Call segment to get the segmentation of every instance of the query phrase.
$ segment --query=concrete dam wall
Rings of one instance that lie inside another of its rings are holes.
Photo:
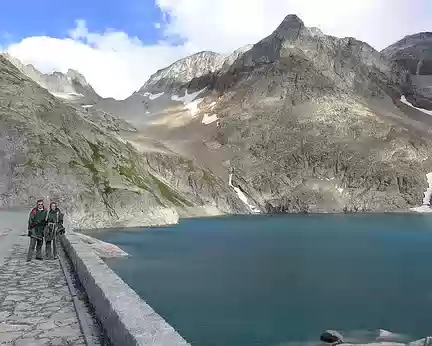
[[[62,239],[62,244],[72,263],[74,268],[103,327],[114,346],[144,345],[165,346],[183,346],[190,345],[159,315],[133,290],[93,252],[89,246],[83,243],[70,228]]]

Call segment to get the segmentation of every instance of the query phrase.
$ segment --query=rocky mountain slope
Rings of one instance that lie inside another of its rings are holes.
[[[22,72],[42,87],[48,90],[51,94],[60,99],[76,105],[87,106],[91,106],[102,99],[94,90],[82,74],[75,70],[69,69],[66,74],[59,72],[54,72],[51,74],[43,74],[32,65],[30,64],[24,64],[17,59],[6,53],[4,56]]]
[[[325,35],[315,28],[307,28],[297,16],[290,14],[272,34],[238,56],[230,67],[196,77],[177,88],[175,98],[185,101],[183,107],[166,107],[164,112],[152,118],[139,130],[162,141],[171,149],[192,157],[225,179],[233,169],[234,184],[260,209],[269,212],[318,212],[371,211],[376,212],[405,210],[422,203],[423,192],[427,186],[425,174],[432,170],[430,133],[429,128],[432,123],[430,116],[400,101],[410,77],[404,66],[389,60],[367,44],[351,38],[337,38]]]
[[[208,51],[200,52],[179,60],[167,67],[156,72],[149,79],[140,89],[125,100],[119,101],[112,99],[101,100],[97,105],[97,107],[117,116],[127,119],[137,124],[144,123],[151,121],[156,117],[169,113],[173,110],[182,111],[186,111],[195,109],[195,104],[191,100],[200,94],[180,96],[179,91],[183,85],[198,77],[223,70],[227,70],[236,59],[247,50],[251,49],[252,45],[248,45],[241,48],[226,56],[213,52]]]
[[[287,212],[315,212],[404,211],[421,204],[427,185],[425,174],[432,171],[431,115],[413,104],[413,72],[408,63],[391,57],[400,47],[380,53],[365,43],[352,38],[338,38],[326,35],[316,28],[307,28],[296,15],[289,15],[272,34],[254,45],[241,48],[228,57],[205,51],[181,60],[154,74],[142,88],[125,100],[101,99],[90,109],[71,106],[53,97],[2,59],[0,75],[0,137],[4,144],[0,171],[5,177],[0,183],[0,206],[12,206],[28,203],[46,191],[61,199],[78,223],[85,226],[106,226],[118,224],[158,224],[175,220],[178,215],[206,215],[214,213]]]
[[[219,213],[246,212],[245,207],[225,182],[195,162],[172,152],[156,141],[142,139],[147,148],[145,152],[137,150],[133,145],[122,138],[121,134],[133,133],[134,128],[123,121],[99,111],[87,112],[79,107],[69,105],[52,96],[48,91],[23,74],[5,58],[0,55],[0,208],[9,207],[31,206],[37,198],[47,196],[58,201],[78,227],[100,227],[128,225],[146,225],[176,222],[179,215],[203,215]]]
[[[432,111],[432,32],[425,32],[407,36],[401,40],[383,50],[382,53],[388,59],[396,62],[405,68],[409,73],[408,83],[406,85],[406,98],[414,105],[421,108]]]

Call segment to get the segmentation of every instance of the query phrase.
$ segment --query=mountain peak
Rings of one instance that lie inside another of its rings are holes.
[[[76,103],[92,104],[98,101],[100,98],[81,73],[73,69],[69,69],[66,74],[61,72],[55,71],[50,74],[45,74],[36,69],[32,64],[24,64],[18,59],[5,52],[3,56],[22,72],[38,84],[49,91],[53,95],[64,100],[72,101]]]
[[[66,75],[74,81],[78,83],[83,86],[88,86],[89,84],[84,76],[79,72],[73,69],[68,69],[67,73]]]
[[[300,24],[304,26],[304,24],[302,20],[295,14],[288,14],[284,19],[282,23],[296,23]]]
[[[428,40],[432,39],[432,32],[421,32],[414,34],[405,36],[403,40],[410,39]]]
[[[176,83],[183,84],[193,79],[201,76],[210,72],[214,72],[220,69],[224,62],[226,57],[220,54],[210,51],[202,51],[181,59],[175,62],[166,68],[160,70],[151,76],[144,86],[140,89],[141,91],[148,88],[162,89],[169,85],[176,84]]]
[[[293,14],[288,14],[285,18],[275,31],[278,37],[282,37],[288,39],[297,38],[298,35],[301,29],[305,27],[304,23],[297,15]]]

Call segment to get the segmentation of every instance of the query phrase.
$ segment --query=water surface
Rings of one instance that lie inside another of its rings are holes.
[[[432,302],[432,217],[425,215],[387,215],[318,215],[248,216],[182,220],[179,225],[161,228],[137,230],[113,230],[90,233],[98,238],[116,244],[132,255],[128,259],[112,260],[107,262],[129,285],[192,344],[198,346],[279,346],[294,342],[316,340],[322,331],[329,328],[343,331],[385,329],[409,335],[412,340],[432,334],[431,314]]]

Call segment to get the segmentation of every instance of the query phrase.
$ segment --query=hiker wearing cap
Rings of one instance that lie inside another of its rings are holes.
[[[41,199],[37,201],[37,206],[31,210],[29,217],[28,224],[28,235],[30,238],[30,243],[27,258],[27,262],[30,262],[32,259],[35,248],[36,248],[36,260],[43,260],[42,256],[43,236],[44,229],[46,224],[47,212],[44,205],[44,201]]]

